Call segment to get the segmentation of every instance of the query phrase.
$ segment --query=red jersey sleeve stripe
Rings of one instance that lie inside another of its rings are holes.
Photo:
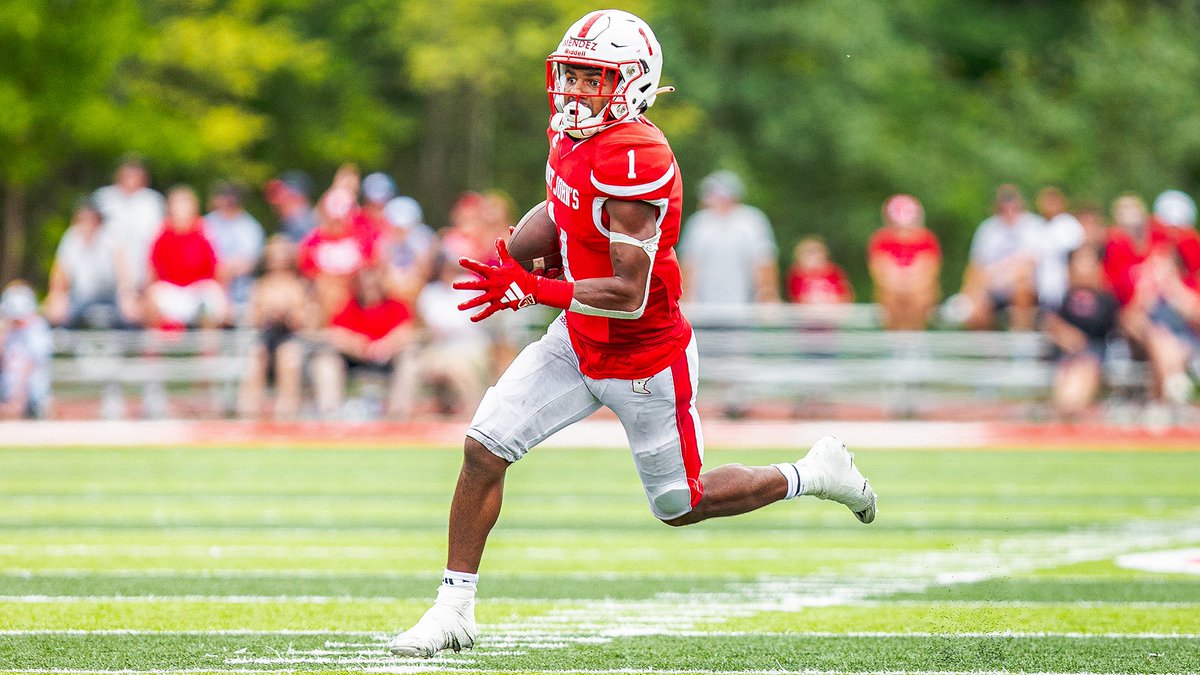
[[[627,186],[606,184],[598,180],[593,171],[591,175],[591,181],[594,187],[604,193],[617,197],[629,197],[647,194],[662,188],[669,183],[675,174],[675,167],[672,163],[662,177],[649,183]]]

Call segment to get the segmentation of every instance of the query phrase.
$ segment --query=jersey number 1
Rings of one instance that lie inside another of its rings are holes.
[[[627,153],[629,160],[628,179],[636,179],[635,162],[635,151],[631,148]]]

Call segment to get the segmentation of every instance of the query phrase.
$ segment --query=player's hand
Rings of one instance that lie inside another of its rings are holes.
[[[480,279],[459,281],[453,284],[454,289],[481,291],[478,295],[458,305],[458,309],[467,310],[486,305],[482,310],[470,317],[473,322],[481,321],[502,309],[519,309],[536,303],[537,277],[526,271],[509,255],[505,241],[501,238],[495,242],[500,265],[490,265],[465,257],[458,260],[461,266],[478,275]]]

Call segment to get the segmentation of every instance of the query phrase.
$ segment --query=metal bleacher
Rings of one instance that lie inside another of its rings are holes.
[[[880,330],[876,305],[801,306],[776,304],[744,307],[691,307],[685,310],[695,329],[700,356],[701,397],[735,415],[767,401],[789,403],[795,410],[806,402],[840,402],[871,406],[890,416],[922,416],[940,405],[1011,401],[1044,401],[1049,397],[1055,369],[1051,346],[1045,336],[1036,332],[967,332],[955,330],[908,332]],[[1111,391],[1126,392],[1140,389],[1145,378],[1144,366],[1131,360],[1123,344],[1116,345],[1105,365],[1105,379]]]
[[[685,307],[685,313],[695,328],[700,356],[700,402],[735,416],[765,405],[781,405],[798,415],[810,403],[868,406],[886,416],[935,416],[938,406],[984,404],[1000,401],[1045,401],[1049,396],[1055,368],[1045,336],[1030,332],[965,332],[953,330],[894,332],[880,330],[874,304],[856,304],[820,307],[777,304],[742,307]],[[52,370],[56,391],[94,392],[117,386],[154,386],[177,392],[200,389],[219,390],[231,401],[256,335],[247,330],[173,332],[141,331],[56,331]],[[1145,370],[1119,343],[1104,366],[1109,391],[1136,392],[1143,386]],[[525,341],[536,339],[552,315],[527,310],[519,315],[525,322],[517,334]]]

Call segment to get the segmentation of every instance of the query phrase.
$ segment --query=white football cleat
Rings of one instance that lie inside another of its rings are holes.
[[[458,590],[444,587],[439,590],[437,601],[412,628],[397,635],[386,645],[392,653],[400,656],[428,658],[443,650],[450,649],[456,652],[474,647],[476,635],[476,625],[474,617],[474,594],[463,597],[454,597],[454,593],[443,592]]]
[[[871,523],[876,515],[876,496],[868,481],[854,464],[852,455],[841,440],[831,436],[826,436],[819,439],[797,464],[803,473],[803,490],[805,494],[840,503],[848,507],[862,523]]]

